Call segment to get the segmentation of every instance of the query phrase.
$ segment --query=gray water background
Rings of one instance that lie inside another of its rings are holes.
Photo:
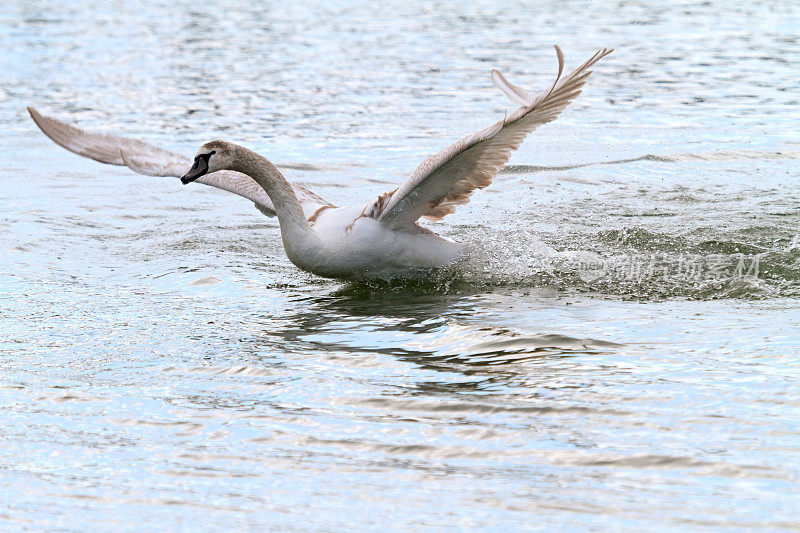
[[[3,530],[436,529],[800,529],[800,195],[800,95],[800,9],[795,2],[562,2],[548,7],[505,2],[372,4],[287,2],[264,5],[209,0],[204,2],[7,2],[0,13],[0,524]],[[500,118],[513,107],[488,79],[495,66],[517,84],[542,91],[555,73],[554,43],[562,45],[570,69],[605,45],[617,50],[599,64],[583,95],[556,121],[533,134],[491,186],[432,229],[475,246],[476,254],[456,277],[414,284],[352,285],[298,272],[283,254],[275,219],[265,218],[247,201],[223,192],[106,166],[68,153],[43,137],[24,111],[27,104],[90,130],[128,135],[189,155],[204,141],[222,137],[247,145],[275,161],[287,176],[339,205],[365,201],[397,186],[427,155]]]

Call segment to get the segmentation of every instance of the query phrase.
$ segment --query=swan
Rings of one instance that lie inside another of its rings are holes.
[[[289,260],[301,269],[325,277],[345,279],[411,277],[457,265],[469,255],[468,247],[438,235],[418,223],[420,218],[436,221],[455,211],[456,207],[467,203],[475,190],[487,187],[529,133],[541,125],[552,121],[579,95],[591,72],[590,67],[614,50],[602,48],[571,73],[563,77],[564,57],[560,48],[555,46],[558,62],[557,77],[548,90],[536,95],[511,83],[497,70],[490,71],[494,84],[520,107],[492,126],[467,136],[421,163],[404,184],[370,202],[338,208],[302,186],[290,184],[270,161],[245,147],[229,142],[216,140],[201,145],[193,160],[135,139],[90,133],[28,108],[31,117],[41,130],[56,143],[75,153],[107,164],[124,165],[141,174],[180,177],[182,184],[198,182],[232,192],[253,201],[258,209],[268,216],[277,216],[284,248]]]

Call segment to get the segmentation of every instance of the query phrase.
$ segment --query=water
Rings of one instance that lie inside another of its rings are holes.
[[[800,10],[793,2],[683,3],[651,7],[635,3],[566,3],[554,6],[409,2],[393,7],[293,3],[249,8],[215,0],[204,2],[14,2],[0,11],[0,116],[3,122],[0,200],[0,522],[3,530],[421,529],[798,529],[800,485],[800,242],[797,66],[800,62]],[[281,251],[275,219],[263,218],[247,201],[209,188],[142,176],[73,156],[50,142],[34,126],[23,108],[28,104],[92,130],[120,133],[191,155],[206,140],[223,137],[248,145],[276,161],[288,176],[338,205],[393,189],[425,156],[502,116],[512,106],[491,86],[487,71],[497,66],[515,83],[542,90],[555,73],[554,43],[561,44],[572,67],[605,45],[617,50],[598,65],[586,90],[558,121],[540,129],[525,143],[493,185],[433,229],[473,244],[478,252],[456,277],[412,284],[348,285],[298,272]]]

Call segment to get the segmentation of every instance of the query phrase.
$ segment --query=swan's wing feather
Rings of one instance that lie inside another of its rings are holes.
[[[442,151],[428,158],[417,168],[409,179],[388,197],[384,195],[375,202],[368,214],[393,227],[409,227],[421,217],[437,220],[455,211],[456,206],[467,203],[474,190],[488,186],[496,174],[505,164],[527,135],[539,126],[555,119],[566,106],[579,95],[591,71],[586,70],[613,50],[604,49],[599,51],[571,74],[560,80],[563,69],[563,55],[558,47],[559,75],[550,90],[534,98],[531,94],[511,84],[501,76],[495,76],[495,80],[501,80],[499,85],[515,101],[527,103],[494,125],[464,138]]]
[[[521,106],[527,106],[533,101],[534,95],[526,90],[511,83],[497,70],[493,69],[491,72],[491,77],[495,85],[511,99],[512,101]]]
[[[28,110],[33,120],[46,135],[57,144],[74,153],[103,163],[126,166],[137,173],[152,176],[164,176],[181,177],[193,163],[191,158],[151,145],[143,141],[106,134],[91,133],[51,117],[42,115],[30,106]],[[265,191],[251,178],[245,174],[225,170],[199,177],[196,182],[215,187],[241,196],[253,201],[261,212],[269,216],[275,216],[274,206]],[[292,184],[293,188],[307,217],[312,216],[321,206],[333,206],[304,187]]]
[[[136,162],[135,171],[147,175],[180,177],[191,164],[191,159],[154,146],[139,140],[120,137],[115,135],[90,133],[49,116],[43,116],[33,108],[27,107],[33,120],[46,135],[57,144],[70,151],[82,156],[104,163],[116,165],[126,165],[120,152],[125,152],[131,160]]]
[[[494,69],[491,72],[491,77],[495,85],[513,101],[521,106],[532,106],[536,101],[536,95],[522,88],[511,83],[498,70]],[[554,47],[557,53],[559,69],[555,80],[553,84],[553,88],[557,84],[563,72],[564,62],[564,58],[563,53],[559,46],[555,45]],[[549,92],[540,93],[539,97],[544,98]]]

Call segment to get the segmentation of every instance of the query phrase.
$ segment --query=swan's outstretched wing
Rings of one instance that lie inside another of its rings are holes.
[[[579,95],[590,73],[588,69],[613,50],[604,49],[599,51],[573,72],[562,79],[564,61],[562,51],[556,46],[559,65],[558,77],[549,90],[535,97],[530,93],[510,83],[496,69],[491,75],[500,89],[522,106],[493,126],[466,137],[424,161],[406,182],[396,190],[380,197],[366,214],[397,228],[409,228],[421,217],[437,220],[455,211],[456,206],[467,203],[474,190],[488,186],[498,171],[506,164],[511,154],[534,129],[557,118],[561,111]]]
[[[110,135],[90,133],[54,118],[42,115],[32,107],[27,108],[33,120],[46,135],[57,144],[72,152],[103,163],[125,166],[138,173],[151,176],[165,176],[180,177],[192,166],[192,159],[154,146],[139,140]],[[261,212],[269,216],[275,216],[273,204],[263,188],[247,175],[232,171],[219,171],[201,177],[195,181],[239,195],[253,201]],[[292,185],[307,217],[311,217],[322,207],[332,205],[307,189],[298,185]]]

